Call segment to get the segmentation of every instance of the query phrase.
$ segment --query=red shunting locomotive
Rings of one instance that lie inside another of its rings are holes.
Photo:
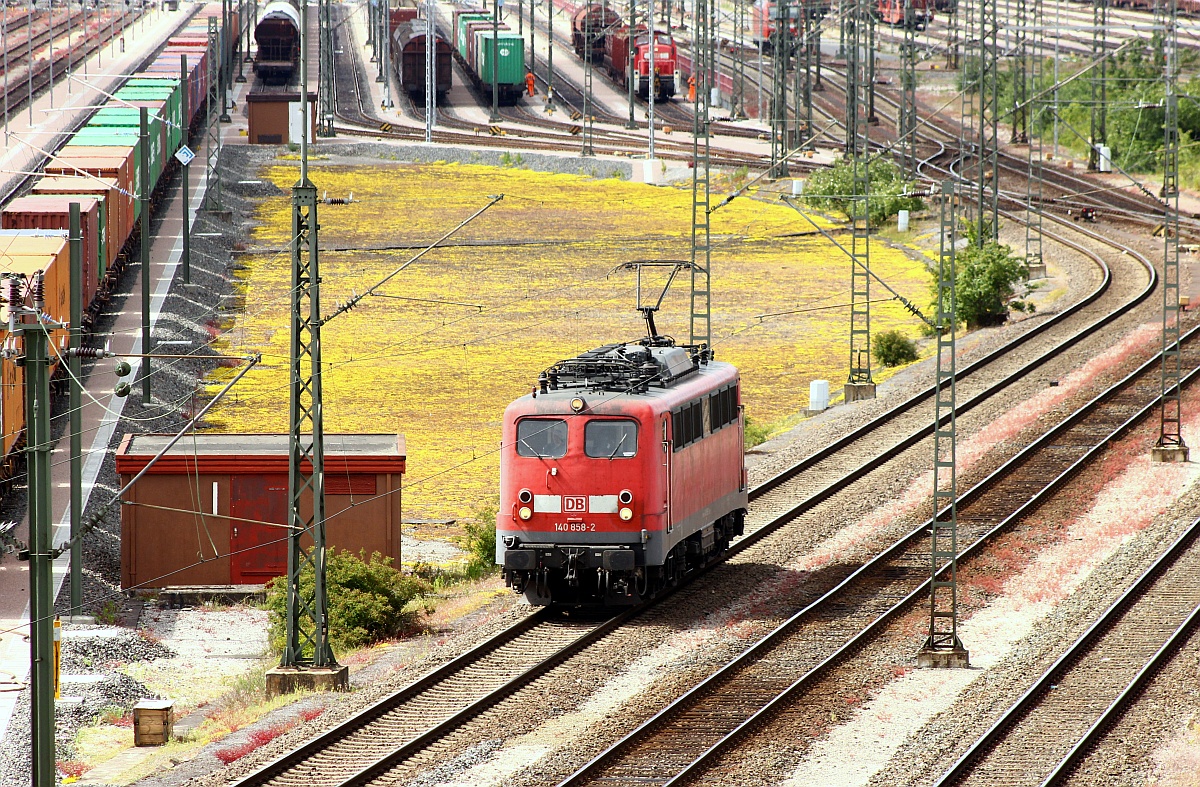
[[[497,557],[508,585],[536,605],[577,606],[621,606],[637,604],[721,556],[733,538],[743,533],[747,494],[738,370],[730,364],[713,361],[708,348],[675,346],[671,339],[652,335],[651,339],[605,346],[558,363],[540,375],[538,389],[510,404],[504,413],[500,508],[497,518]]]

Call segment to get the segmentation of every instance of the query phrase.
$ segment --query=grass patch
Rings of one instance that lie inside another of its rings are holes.
[[[323,287],[327,305],[363,291],[408,260],[416,251],[395,246],[428,244],[488,202],[487,195],[504,193],[506,199],[384,286],[382,293],[449,304],[370,298],[323,330],[326,431],[402,431],[407,437],[409,472],[404,491],[404,517],[466,520],[495,497],[500,469],[496,453],[504,407],[535,384],[539,372],[563,357],[610,342],[638,338],[643,332],[632,275],[609,272],[630,259],[687,259],[690,249],[691,189],[660,188],[617,180],[465,164],[377,165],[315,167],[309,174],[319,190],[335,194],[355,193],[355,203],[319,211],[323,243],[355,251],[322,253]],[[809,380],[845,378],[848,308],[824,308],[759,320],[756,315],[847,304],[851,262],[818,236],[783,237],[812,227],[778,203],[738,198],[713,214],[713,334],[717,358],[740,366],[744,403],[760,424],[772,424],[803,409]],[[264,359],[210,414],[210,426],[231,431],[286,431],[289,277],[286,252],[244,256],[235,283],[246,309],[214,347],[235,354],[262,352]],[[252,247],[283,249],[290,243],[290,188],[296,177],[295,166],[272,166],[261,174],[285,191],[261,202]],[[930,277],[923,263],[882,242],[871,244],[872,269],[914,302],[926,301]],[[657,321],[661,331],[686,340],[689,290],[685,276],[668,292]],[[872,329],[917,334],[916,319],[895,302],[872,306]],[[327,521],[333,543],[350,518],[336,515]],[[209,378],[210,392],[229,379],[234,369],[219,369]],[[644,289],[657,292],[666,274],[644,273]]]

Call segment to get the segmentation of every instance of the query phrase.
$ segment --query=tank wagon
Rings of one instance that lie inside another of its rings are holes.
[[[0,269],[29,278],[37,271],[44,272],[45,312],[56,321],[69,322],[70,253],[67,237],[71,202],[81,205],[83,328],[89,330],[99,309],[112,295],[118,275],[139,237],[143,202],[135,197],[146,182],[150,189],[150,211],[157,211],[163,185],[180,165],[173,155],[203,121],[208,87],[208,20],[223,17],[220,3],[211,3],[202,8],[166,45],[152,61],[118,87],[81,128],[72,133],[43,168],[45,174],[31,178],[28,194],[9,201],[0,212]],[[24,435],[23,369],[7,358],[0,358],[0,492],[20,464]],[[147,108],[149,127],[146,139],[140,135],[140,109]],[[146,145],[146,181],[142,179],[142,145]],[[64,346],[61,331],[52,342],[56,348]],[[188,89],[185,96],[180,68],[186,71]],[[0,325],[0,342],[7,341],[6,326]]]
[[[713,360],[707,348],[677,346],[667,337],[655,336],[641,341],[607,345],[562,361],[543,372],[534,391],[510,404],[504,414],[496,556],[508,585],[536,605],[620,607],[639,603],[721,556],[733,538],[742,534],[747,501],[738,369]]]
[[[393,66],[401,84],[410,95],[423,97],[426,89],[426,76],[428,25],[424,20],[411,20],[396,26],[391,51]],[[453,58],[451,45],[435,31],[434,38],[436,92],[439,98],[443,97],[452,87]]]
[[[253,67],[259,79],[268,84],[285,84],[290,81],[297,67],[300,45],[300,15],[296,6],[289,0],[272,0],[264,8],[254,32],[257,49]]]
[[[525,89],[525,73],[524,39],[503,23],[495,24],[490,12],[477,9],[460,9],[455,11],[455,30],[454,57],[461,62],[474,85],[486,95],[490,95],[495,81],[499,102],[504,105],[513,105],[519,100]]]

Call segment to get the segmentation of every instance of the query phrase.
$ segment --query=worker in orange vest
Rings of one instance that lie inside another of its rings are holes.
[[[532,97],[535,95],[535,77],[534,72],[530,71],[526,73],[525,79],[528,95]]]
[[[696,94],[696,82],[695,75],[693,74],[689,77],[688,84],[688,98],[689,102],[695,102]]]

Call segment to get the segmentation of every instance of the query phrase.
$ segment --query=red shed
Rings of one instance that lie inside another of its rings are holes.
[[[288,510],[288,436],[280,434],[200,434],[176,443],[127,493],[121,519],[122,587],[158,588],[176,586],[259,584],[287,572],[286,525]],[[325,469],[327,538],[330,548],[370,554],[377,551],[399,563],[401,555],[401,479],[405,469],[405,444],[402,434],[326,434]],[[127,435],[117,450],[116,467],[124,487],[171,439],[164,435]]]

